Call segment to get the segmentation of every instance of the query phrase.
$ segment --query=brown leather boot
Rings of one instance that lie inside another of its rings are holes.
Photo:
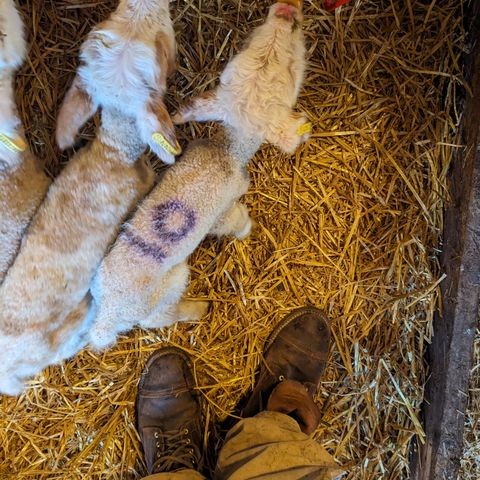
[[[314,307],[304,307],[293,311],[275,328],[267,340],[264,349],[264,359],[256,385],[241,415],[243,417],[250,417],[266,409],[270,396],[275,389],[275,396],[268,409],[288,414],[297,420],[305,433],[309,433],[318,426],[319,414],[315,413],[315,405],[312,399],[327,363],[330,341],[330,330],[328,320],[322,311]],[[275,387],[286,380],[285,385],[277,389]],[[308,417],[302,418],[304,411],[309,411]]]
[[[141,378],[138,390],[137,403],[137,426],[143,447],[148,474],[173,471],[184,468],[197,469],[201,468],[202,458],[202,438],[201,407],[197,396],[194,391],[195,385],[190,358],[181,349],[174,347],[166,347],[157,351],[149,358]]]

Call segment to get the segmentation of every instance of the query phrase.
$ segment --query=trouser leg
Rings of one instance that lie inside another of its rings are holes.
[[[331,456],[319,443],[301,431],[298,423],[288,415],[271,411],[264,411],[253,417],[244,419],[237,424],[229,431],[224,445],[220,453],[215,474],[215,480],[249,480],[253,479],[272,480],[294,480],[299,479],[332,480],[342,473]]]

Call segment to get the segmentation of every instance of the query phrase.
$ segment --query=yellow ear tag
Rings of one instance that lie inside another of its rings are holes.
[[[173,155],[177,155],[181,153],[181,148],[178,142],[179,141],[177,141],[175,146],[172,146],[165,138],[160,132],[155,132],[152,136],[153,141],[159,145],[166,151],[170,154]]]
[[[19,152],[23,152],[27,147],[27,146],[23,139],[19,137],[13,138],[10,137],[4,134],[0,133],[0,143],[4,146],[9,150],[16,153]]]
[[[311,133],[312,129],[312,124],[311,122],[307,122],[299,127],[296,132],[297,134],[297,135],[301,136],[307,133]]]

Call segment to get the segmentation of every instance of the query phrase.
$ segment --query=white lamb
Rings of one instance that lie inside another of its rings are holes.
[[[197,119],[221,119],[224,124],[219,135],[210,140],[197,140],[190,143],[181,159],[168,170],[161,182],[150,194],[129,222],[124,225],[123,232],[101,265],[92,284],[91,292],[97,313],[90,335],[92,346],[101,349],[113,344],[118,333],[126,331],[138,324],[144,327],[163,327],[177,321],[194,321],[201,317],[208,306],[206,302],[196,302],[182,298],[188,282],[187,259],[207,234],[232,235],[242,240],[249,234],[252,224],[245,206],[237,201],[248,189],[247,163],[266,138],[288,151],[307,138],[308,132],[296,130],[305,128],[306,118],[291,112],[301,85],[305,65],[303,39],[299,25],[301,14],[298,8],[285,4],[272,5],[266,24],[255,30],[246,48],[229,63],[222,77],[224,83],[211,95],[196,100],[191,108],[181,110],[178,120]]]
[[[118,8],[111,14],[110,18],[93,29],[82,45],[80,55],[82,63],[78,70],[76,78],[66,96],[65,102],[69,104],[60,111],[58,120],[57,143],[63,149],[72,146],[80,128],[95,112],[99,107],[114,108],[135,119],[142,142],[146,144],[167,164],[174,163],[176,154],[181,152],[176,138],[173,124],[163,101],[167,78],[175,69],[175,38],[167,0],[120,0]]]
[[[230,61],[220,77],[220,85],[211,91],[206,92],[192,100],[190,104],[181,109],[173,118],[175,124],[191,121],[220,121],[235,128],[246,137],[255,136],[271,143],[287,153],[293,153],[299,145],[310,137],[311,125],[304,114],[293,111],[304,77],[306,66],[304,38],[301,25],[303,19],[300,0],[292,0],[292,5],[287,1],[272,5],[265,23],[253,31],[243,50]]]
[[[33,155],[24,139],[22,126],[16,110],[13,85],[16,70],[23,62],[26,52],[23,24],[12,0],[0,0],[0,7],[0,284],[17,253],[23,233],[43,198],[50,182],[48,178],[44,173],[39,161]]]

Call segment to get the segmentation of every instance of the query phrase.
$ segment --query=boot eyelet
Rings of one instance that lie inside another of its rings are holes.
[[[154,438],[158,438],[157,439],[159,438],[159,433],[157,432],[154,433]]]
[[[188,437],[186,440],[186,444],[190,444],[191,442],[191,441]]]
[[[189,432],[188,428],[185,428],[184,430],[184,434],[187,435],[189,434]]]
[[[285,377],[284,375],[280,375],[279,377],[279,381],[281,382],[285,381]]]
[[[160,444],[158,441],[156,444],[156,448],[160,448]]]

